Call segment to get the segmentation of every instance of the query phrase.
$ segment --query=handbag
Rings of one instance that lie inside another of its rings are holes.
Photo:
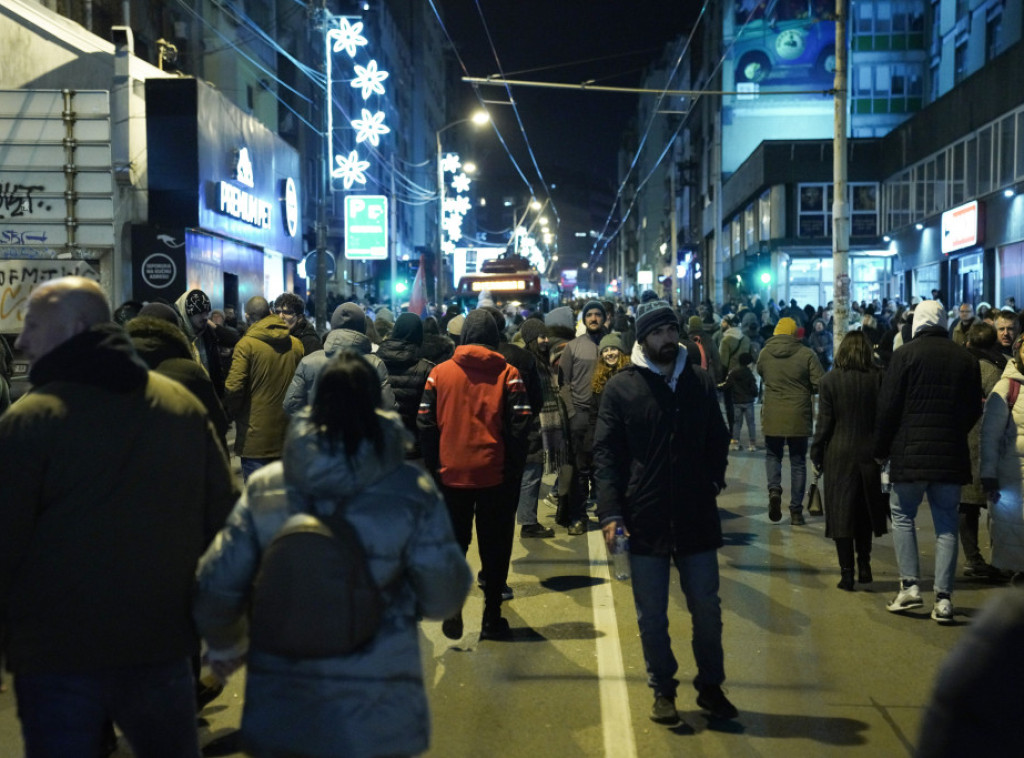
[[[820,477],[820,473],[815,473],[814,479],[809,488],[807,509],[808,515],[823,515],[823,504],[818,482]]]

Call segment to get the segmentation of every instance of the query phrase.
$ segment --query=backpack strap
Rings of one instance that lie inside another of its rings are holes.
[[[1021,381],[1014,379],[1009,379],[1009,388],[1007,398],[1008,409],[1011,413],[1018,397],[1021,386]]]

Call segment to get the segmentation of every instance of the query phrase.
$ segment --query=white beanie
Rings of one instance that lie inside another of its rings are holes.
[[[942,303],[936,300],[924,300],[915,307],[912,328],[912,335],[916,336],[918,332],[927,327],[940,326],[945,329],[947,325],[947,315],[944,307]]]

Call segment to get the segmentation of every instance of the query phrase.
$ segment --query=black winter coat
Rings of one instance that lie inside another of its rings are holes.
[[[314,326],[304,317],[300,317],[297,321],[295,325],[290,331],[291,335],[299,339],[302,344],[304,351],[304,355],[309,355],[318,350],[323,349],[323,342],[318,335]]]
[[[375,355],[383,362],[387,369],[390,383],[395,395],[398,411],[404,425],[414,437],[414,446],[407,457],[420,457],[419,433],[416,421],[423,392],[429,373],[436,365],[430,361],[420,357],[420,347],[412,342],[390,338],[383,341]]]
[[[965,484],[972,480],[967,435],[983,411],[980,370],[977,362],[967,350],[951,341],[943,327],[933,326],[920,330],[910,342],[895,351],[881,387],[875,425],[874,457],[891,459],[890,476],[892,482],[910,482],[917,481]]]
[[[724,543],[716,501],[717,490],[724,485],[730,436],[719,408],[715,385],[708,373],[688,360],[673,391],[662,376],[639,366],[629,366],[610,379],[602,395],[595,436],[594,467],[598,498],[597,515],[602,522],[613,517],[621,517],[630,535],[630,549],[638,555],[665,555],[676,549],[687,555],[717,549]]]

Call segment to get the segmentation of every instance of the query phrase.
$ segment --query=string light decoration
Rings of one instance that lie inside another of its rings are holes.
[[[442,180],[444,184],[441,225],[444,232],[441,245],[445,254],[455,253],[457,242],[463,238],[462,224],[471,207],[471,202],[468,193],[472,180],[465,172],[459,155],[455,153],[446,153],[440,162]]]
[[[367,107],[361,108],[360,118],[351,119],[349,125],[355,133],[355,147],[347,152],[337,150],[335,144],[335,131],[333,114],[334,90],[335,83],[347,81],[351,88],[359,90],[363,101],[367,101],[372,97],[382,98],[386,93],[384,82],[389,76],[388,72],[380,69],[376,60],[372,59],[364,65],[356,64],[355,60],[361,49],[368,45],[368,40],[363,34],[364,22],[344,17],[332,17],[327,25],[326,40],[326,71],[329,96],[328,119],[328,154],[331,158],[330,174],[332,181],[340,181],[346,190],[351,189],[354,184],[366,185],[366,172],[370,167],[370,162],[362,158],[357,147],[364,142],[374,147],[379,145],[381,137],[391,131],[385,123],[385,112]],[[334,59],[345,53],[351,66],[352,77],[342,80],[334,80]]]

